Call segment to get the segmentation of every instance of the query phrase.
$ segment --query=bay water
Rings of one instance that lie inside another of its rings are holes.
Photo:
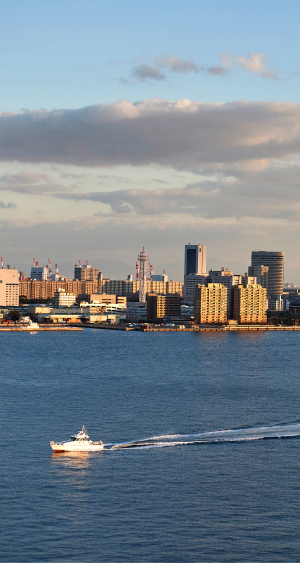
[[[212,333],[146,333],[85,329],[81,332],[1,333],[0,466],[0,560],[6,563],[52,562],[167,563],[295,562],[300,560],[300,332]],[[84,424],[92,440],[102,440],[106,447],[99,453],[54,454],[50,448],[49,440],[65,440]]]

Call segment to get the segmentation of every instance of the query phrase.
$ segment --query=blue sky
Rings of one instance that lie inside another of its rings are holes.
[[[172,277],[182,277],[181,264],[184,244],[190,241],[208,245],[208,266],[246,269],[252,249],[284,250],[286,254],[286,279],[300,283],[298,240],[300,211],[298,176],[300,136],[299,98],[300,74],[298,54],[299,2],[291,1],[176,1],[57,1],[47,2],[19,0],[1,6],[0,60],[1,75],[0,118],[0,227],[3,241],[1,253],[23,268],[35,254],[42,264],[49,257],[65,265],[86,258],[101,269],[101,260],[113,260],[134,265],[138,251],[145,244],[154,265],[169,265]]]
[[[22,108],[73,108],[113,101],[123,98],[134,101],[154,96],[172,99],[186,98],[209,102],[238,100],[245,98],[249,100],[264,100],[299,101],[299,62],[295,39],[298,35],[299,3],[293,1],[253,2],[227,1],[144,1],[68,1],[54,2],[13,1],[2,5],[0,46],[2,77],[1,111],[18,111]],[[135,83],[131,85],[122,84],[119,79],[129,77],[130,69],[144,61],[150,63],[165,53],[171,56],[194,60],[200,65],[215,65],[220,63],[220,54],[225,52],[238,56],[253,52],[265,53],[278,71],[281,80],[267,81],[239,70],[226,77],[207,76],[202,73],[182,76],[174,75],[159,83]]]

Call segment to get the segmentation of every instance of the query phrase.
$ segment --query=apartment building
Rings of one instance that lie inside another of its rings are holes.
[[[197,324],[212,324],[227,323],[227,289],[223,284],[217,283],[208,283],[207,286],[203,285],[199,285],[195,288],[194,307],[194,319]]]
[[[246,287],[239,285],[232,288],[233,294],[233,319],[237,321],[240,324],[265,324],[267,320],[266,306],[267,290],[258,284],[247,284]]]
[[[19,281],[19,286],[20,296],[25,296],[28,300],[35,299],[52,299],[56,291],[61,288],[67,293],[73,293],[76,297],[83,294],[90,295],[88,294],[99,293],[98,280],[81,282],[77,280],[75,281],[50,281],[28,280]]]
[[[159,294],[151,293],[147,295],[147,322],[154,323],[162,323],[165,316],[180,316],[181,310],[181,298],[179,294],[157,295]]]

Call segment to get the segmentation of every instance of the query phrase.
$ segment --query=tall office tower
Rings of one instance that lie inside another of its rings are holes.
[[[284,263],[284,252],[253,251],[251,257],[251,267],[260,266],[269,266],[268,276],[267,291],[267,295],[281,295],[283,292],[283,285]]]
[[[223,323],[227,322],[227,289],[223,284],[215,283],[208,283],[207,286],[199,285],[195,288],[194,311],[194,317],[197,324],[219,323]]]
[[[190,305],[194,304],[195,287],[199,284],[203,284],[208,274],[206,272],[206,261],[207,247],[203,245],[193,245],[189,244],[185,246],[184,276],[184,303]]]
[[[201,275],[206,274],[206,261],[207,247],[203,245],[193,245],[189,244],[185,246],[185,254],[184,275],[194,274]]]
[[[0,306],[19,306],[19,275],[17,270],[8,268],[9,269],[0,269]]]

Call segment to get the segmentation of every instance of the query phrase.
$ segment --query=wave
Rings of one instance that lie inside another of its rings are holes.
[[[227,429],[209,431],[193,434],[168,434],[159,436],[155,436],[144,439],[115,444],[105,444],[105,449],[114,450],[133,448],[155,448],[175,446],[229,442],[240,442],[267,439],[300,437],[300,423],[297,423],[247,428]]]

